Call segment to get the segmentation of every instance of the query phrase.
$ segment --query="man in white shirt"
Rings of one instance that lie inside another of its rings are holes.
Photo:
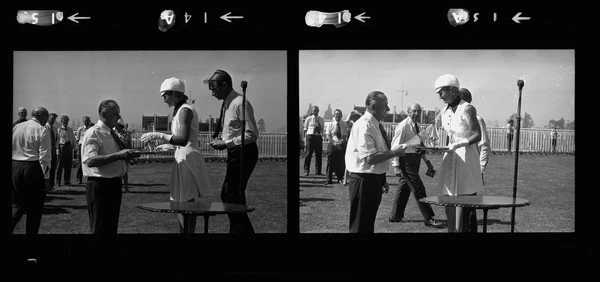
[[[477,112],[477,119],[479,123],[481,130],[481,135],[482,133],[481,139],[478,144],[478,147],[480,155],[480,163],[482,178],[482,182],[484,179],[484,173],[488,163],[489,156],[491,155],[491,151],[489,139],[487,134],[486,125],[484,119]],[[472,99],[472,96],[469,90],[465,88],[460,88],[459,90],[461,94],[461,99],[467,101],[465,102],[471,103]]]
[[[81,151],[82,147],[83,135],[87,129],[91,128],[91,121],[89,116],[85,116],[84,115],[83,120],[84,125],[80,126],[77,130],[75,136],[77,143],[78,143],[77,148],[77,157],[76,157],[79,161],[79,167],[77,171],[76,175],[78,182],[78,184],[82,184],[83,176],[82,172],[81,157]]]
[[[231,76],[225,70],[216,70],[208,81],[210,91],[215,98],[223,101],[218,127],[213,136],[215,140],[209,144],[215,149],[220,150],[227,149],[227,170],[221,193],[221,198],[224,203],[230,203],[246,205],[246,199],[245,192],[248,181],[258,161],[258,148],[256,143],[259,133],[255,120],[253,107],[247,99],[243,103],[243,96],[233,89]],[[247,213],[238,214],[228,214],[230,222],[230,233],[240,233],[251,234],[255,233]],[[246,121],[245,132],[242,132],[242,120]],[[241,115],[243,104],[245,111],[245,116]],[[221,130],[222,132],[221,139],[216,139]],[[242,138],[244,138],[244,146],[242,147]],[[243,174],[239,171],[243,168]]]
[[[332,178],[332,174],[336,173],[337,183],[341,183],[343,181],[345,169],[344,158],[348,136],[348,126],[346,122],[342,120],[342,112],[339,108],[334,111],[334,121],[328,124],[325,131],[325,135],[329,143],[327,150],[328,155],[326,169],[327,184],[333,184]]]
[[[374,223],[383,193],[387,193],[389,187],[386,181],[386,174],[390,167],[389,159],[403,154],[407,146],[403,143],[390,150],[391,144],[381,122],[389,110],[387,97],[381,91],[373,91],[368,94],[365,104],[367,112],[354,123],[349,138],[345,156],[346,167],[349,172],[349,194],[350,202],[349,233],[374,233]]]
[[[316,175],[322,175],[321,171],[322,167],[322,148],[324,129],[325,123],[323,118],[318,116],[319,112],[319,106],[313,106],[312,115],[306,118],[303,126],[304,130],[305,140],[307,155],[305,158],[304,165],[305,176],[308,176],[310,171],[310,167],[313,151],[315,154],[315,169]]]
[[[70,119],[66,114],[61,117],[61,122],[62,126],[57,129],[58,137],[57,135],[59,152],[58,157],[58,167],[56,177],[57,186],[61,186],[61,177],[64,169],[64,185],[71,185],[71,174],[73,155],[73,149],[77,146],[77,142],[73,130],[68,125]]]
[[[433,170],[433,166],[424,153],[418,152],[412,148],[408,148],[403,156],[392,158],[392,164],[396,175],[400,177],[394,200],[389,221],[392,222],[404,222],[404,212],[408,202],[411,192],[412,192],[417,203],[417,205],[425,221],[425,225],[431,227],[439,228],[444,227],[442,223],[433,218],[435,214],[430,204],[420,202],[419,199],[427,197],[424,185],[419,175],[419,170],[422,158],[426,163],[429,170]],[[396,127],[392,143],[392,146],[407,143],[412,139],[419,135],[419,126],[416,119],[421,116],[422,110],[419,104],[415,103],[410,106],[408,110],[408,117],[399,123]]]
[[[87,177],[86,190],[86,197],[91,233],[102,238],[113,235],[117,233],[122,195],[122,184],[121,179],[128,169],[127,163],[130,159],[141,156],[130,149],[122,148],[117,135],[112,129],[120,118],[120,108],[115,100],[103,100],[98,108],[99,119],[96,124],[84,132],[82,143],[82,165],[83,175]]]
[[[32,110],[32,119],[17,124],[13,127],[12,136],[12,226],[11,233],[13,232],[16,225],[20,220],[23,214],[27,213],[26,232],[27,235],[34,235],[38,233],[42,215],[45,195],[45,179],[49,179],[49,174],[51,162],[51,138],[50,133],[45,126],[49,116],[48,111],[42,107]]]

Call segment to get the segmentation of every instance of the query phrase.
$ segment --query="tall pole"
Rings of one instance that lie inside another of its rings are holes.
[[[518,107],[517,118],[516,138],[515,151],[516,149],[515,156],[515,168],[514,173],[513,196],[513,201],[517,200],[516,199],[517,189],[518,168],[519,148],[520,131],[521,115],[520,117],[521,109],[521,103],[522,89],[524,86],[524,80],[519,79],[517,83],[519,91]],[[515,208],[513,205],[511,215],[511,233],[514,233],[515,215]]]
[[[243,153],[245,142],[245,130],[246,126],[245,113],[246,90],[247,86],[247,81],[243,81],[242,80],[241,85],[243,92],[242,115],[242,120],[241,118],[242,126],[241,137],[240,160],[240,184],[239,189],[240,189],[238,194],[239,198],[238,203],[242,205],[242,190],[244,177],[243,162]]]

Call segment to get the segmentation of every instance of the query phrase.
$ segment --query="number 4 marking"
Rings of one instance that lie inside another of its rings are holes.
[[[188,15],[186,11],[185,16],[185,23],[188,23],[192,16],[193,15]]]

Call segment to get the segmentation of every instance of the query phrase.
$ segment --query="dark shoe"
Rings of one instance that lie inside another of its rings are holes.
[[[80,185],[82,184],[82,181],[78,181],[77,184]]]
[[[400,223],[407,223],[401,218],[389,217],[389,222]]]
[[[315,174],[317,175],[321,175],[322,177],[323,174],[319,172]]]
[[[323,184],[327,185],[330,185],[335,184],[330,180],[327,181]]]
[[[445,225],[445,224],[441,222],[434,219],[435,218],[430,218],[424,222],[425,225],[429,227],[439,228],[443,228]]]

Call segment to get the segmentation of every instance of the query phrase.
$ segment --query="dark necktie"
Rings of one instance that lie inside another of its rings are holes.
[[[119,150],[121,150],[125,149],[126,145],[123,143],[114,130],[111,130],[110,132],[117,145],[119,148]]]
[[[341,140],[342,139],[341,128],[339,122],[337,122],[336,129],[336,131],[335,136],[339,139]]]
[[[54,127],[50,126],[51,143],[51,148],[56,148],[56,140],[53,128]]]
[[[321,132],[321,125],[320,125],[318,117],[315,118],[314,134],[320,134]]]
[[[416,135],[418,136],[420,131],[419,128],[418,124],[415,121],[414,126]],[[421,140],[420,145],[420,146],[424,146],[424,144]],[[420,136],[419,139],[421,139]]]
[[[217,138],[220,133],[221,133],[223,126],[223,121],[225,109],[225,101],[224,101],[221,108],[220,115],[219,119],[217,123],[217,127],[212,137],[213,139]]]
[[[382,134],[386,143],[388,150],[391,149],[391,143],[384,128],[382,123],[379,123],[379,127]]]

